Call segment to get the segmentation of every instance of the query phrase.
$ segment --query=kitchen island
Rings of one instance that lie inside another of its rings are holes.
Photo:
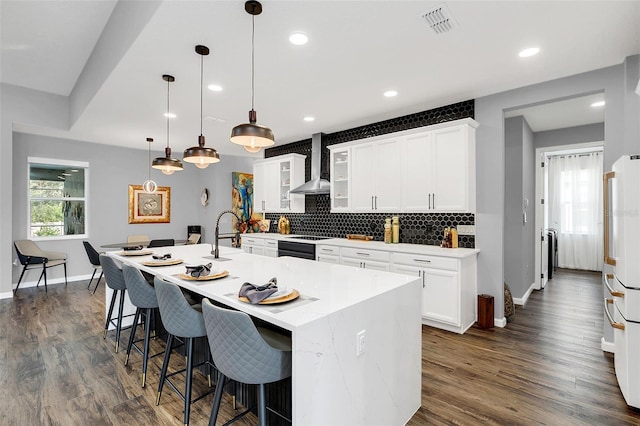
[[[295,425],[404,425],[421,405],[421,281],[416,277],[287,257],[275,258],[253,255],[230,249],[223,251],[224,261],[209,260],[211,245],[201,244],[153,249],[159,254],[170,252],[174,258],[184,259],[183,265],[157,267],[143,266],[143,262],[151,260],[151,256],[132,257],[110,252],[110,256],[230,307],[277,326],[291,333],[293,357],[292,380],[292,420]],[[238,300],[237,293],[243,282],[262,284],[276,276],[279,285],[297,289],[301,295],[298,299],[284,304],[267,306],[246,304]],[[219,269],[229,271],[228,277],[212,281],[189,281],[178,278],[185,271],[184,264],[195,265],[211,262]]]

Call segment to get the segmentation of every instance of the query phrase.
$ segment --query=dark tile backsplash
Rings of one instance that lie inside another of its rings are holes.
[[[359,234],[372,235],[376,241],[383,241],[384,219],[393,214],[373,213],[330,213],[330,195],[307,195],[305,203],[306,213],[289,213],[285,214],[290,221],[292,233],[343,238],[348,234]],[[322,144],[322,177],[330,179],[329,172],[329,155],[328,146],[341,143],[430,125],[465,118],[474,118],[474,99],[463,102],[338,132],[323,135]],[[435,245],[439,245],[443,235],[444,227],[452,225],[475,225],[475,215],[471,213],[409,213],[396,215],[400,217],[400,241],[404,243]],[[265,158],[294,153],[306,155],[305,166],[305,180],[310,179],[311,149],[311,138],[301,141],[266,149]],[[475,236],[459,236],[459,247],[475,248]],[[281,214],[267,213],[266,218],[273,221],[269,232],[277,232],[277,221]]]

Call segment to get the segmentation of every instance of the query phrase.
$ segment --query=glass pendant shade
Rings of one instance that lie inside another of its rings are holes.
[[[183,154],[183,161],[191,163],[200,169],[206,168],[211,164],[219,162],[220,158],[218,152],[212,148],[205,147],[205,137],[203,134],[203,125],[202,121],[203,113],[203,97],[202,93],[203,89],[203,57],[209,54],[209,48],[202,45],[197,45],[195,48],[196,53],[201,56],[200,85],[200,134],[198,138],[198,146],[194,146],[186,149]]]
[[[151,173],[151,144],[154,140],[151,138],[147,138],[148,146],[148,163],[147,161],[148,169],[148,180],[145,181],[142,186],[144,191],[147,193],[154,193],[157,188],[157,184],[152,180],[150,175]]]
[[[183,170],[183,166],[181,161],[171,157],[172,150],[171,150],[169,142],[169,121],[170,119],[169,114],[170,110],[169,105],[169,87],[170,83],[175,81],[174,77],[170,75],[162,75],[163,80],[167,82],[167,112],[165,115],[167,118],[166,130],[167,140],[167,145],[165,149],[165,157],[158,157],[153,160],[152,167],[161,171],[166,175],[170,175],[177,171]]]

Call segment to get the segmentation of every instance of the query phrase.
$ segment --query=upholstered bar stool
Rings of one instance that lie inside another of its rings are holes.
[[[118,352],[125,297],[126,286],[122,270],[117,265],[113,259],[104,254],[100,254],[100,261],[106,280],[107,286],[113,290],[112,296],[105,324],[103,338],[106,338],[109,325],[112,324],[115,326],[116,332],[115,352]],[[120,292],[118,313],[114,323],[112,316],[114,307],[118,294]]]
[[[165,355],[159,382],[156,405],[159,405],[161,394],[165,382],[179,395],[184,402],[184,424],[188,426],[191,403],[196,401],[211,393],[210,391],[194,399],[191,398],[192,380],[192,369],[206,363],[209,382],[211,387],[211,356],[208,349],[206,362],[193,365],[194,338],[207,336],[202,312],[198,309],[200,305],[191,306],[186,299],[177,285],[156,278],[154,284],[158,301],[162,323],[169,334],[167,341]],[[168,367],[170,360],[172,346],[174,337],[180,337],[184,339],[187,356],[187,363],[186,368],[167,374]],[[170,381],[170,377],[183,372],[187,375],[184,394]]]
[[[258,420],[260,426],[266,426],[267,422],[266,413],[265,385],[291,376],[292,364],[291,341],[288,337],[267,329],[256,327],[249,316],[243,312],[221,308],[214,305],[207,299],[203,299],[202,308],[213,360],[220,374],[217,384],[209,425],[214,426],[216,422],[225,382],[229,379],[248,384],[258,384]],[[246,414],[248,410],[235,418]],[[279,414],[270,410],[277,415],[284,418]]]
[[[135,348],[143,356],[142,373],[142,379],[141,384],[144,389],[146,382],[146,375],[148,363],[148,359],[162,354],[162,352],[149,356],[149,348],[151,333],[152,318],[154,309],[159,307],[154,287],[149,284],[139,269],[123,263],[122,268],[123,274],[129,297],[136,310],[129,340],[126,352],[125,366],[128,365],[129,356],[132,348]],[[144,319],[144,343],[142,351],[136,344],[142,340],[135,340],[135,336],[139,320],[143,315]]]

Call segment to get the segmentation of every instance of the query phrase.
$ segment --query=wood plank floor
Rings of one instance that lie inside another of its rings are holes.
[[[612,355],[600,351],[602,323],[600,274],[560,271],[545,290],[533,293],[525,307],[518,307],[513,321],[504,329],[481,330],[474,327],[463,336],[423,326],[423,382],[422,405],[408,425],[544,424],[549,425],[640,425],[640,412],[627,407],[616,384]],[[102,339],[104,300],[103,284],[94,296],[86,290],[86,282],[75,282],[66,287],[60,285],[50,286],[47,295],[42,289],[30,288],[20,289],[14,300],[0,300],[0,425],[128,425],[137,424],[182,425],[182,401],[168,388],[164,389],[160,406],[154,405],[161,357],[150,361],[146,389],[140,387],[141,356],[132,352],[128,367],[124,366],[124,349],[114,354],[114,332]],[[212,399],[211,395],[192,405],[191,425],[207,424]],[[207,389],[205,377],[196,372],[194,393]],[[221,417],[231,419],[230,398],[224,395]],[[256,418],[252,416],[236,424],[257,424]],[[125,347],[130,332],[124,331],[120,345]],[[183,357],[173,356],[176,367],[184,364]]]

